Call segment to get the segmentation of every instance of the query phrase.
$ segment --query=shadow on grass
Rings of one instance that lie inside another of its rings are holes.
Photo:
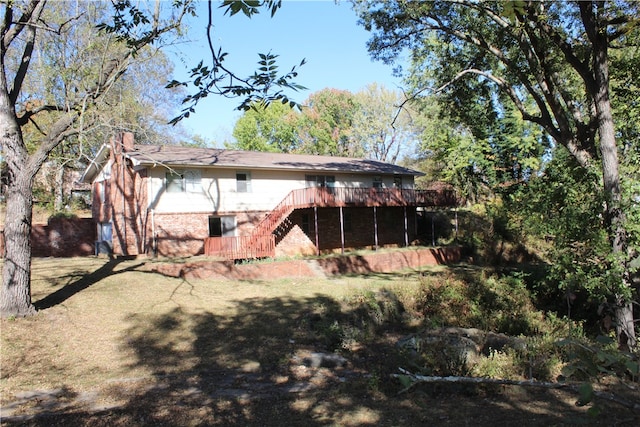
[[[37,310],[44,310],[60,304],[80,292],[90,287],[100,281],[110,276],[136,270],[139,267],[143,265],[143,262],[117,271],[115,271],[117,266],[126,260],[126,258],[111,258],[106,263],[96,270],[87,274],[81,274],[78,279],[66,285],[34,303]]]
[[[489,388],[459,385],[426,385],[406,394],[399,394],[402,386],[390,376],[407,361],[395,343],[398,334],[408,330],[403,324],[366,323],[367,302],[347,305],[324,295],[304,298],[253,298],[233,301],[232,315],[221,315],[206,311],[195,312],[179,307],[167,312],[155,314],[132,314],[128,319],[129,328],[122,332],[121,351],[131,355],[132,367],[149,371],[152,377],[139,387],[135,381],[113,383],[111,390],[114,400],[125,401],[121,406],[99,411],[80,410],[45,414],[18,424],[34,426],[57,425],[213,426],[430,425],[514,425],[542,425],[590,424],[583,412],[561,396],[561,392],[532,391],[522,388]],[[348,361],[344,366],[320,369],[309,365],[307,357],[315,352],[330,354],[337,351]],[[356,345],[349,345],[350,338],[358,338]]]

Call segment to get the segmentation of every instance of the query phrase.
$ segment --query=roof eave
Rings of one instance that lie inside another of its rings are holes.
[[[222,164],[200,164],[184,163],[158,162],[150,160],[142,160],[130,158],[135,166],[144,166],[151,167],[160,166],[172,168],[186,167],[207,168],[233,169],[242,170],[253,170],[258,169],[262,170],[285,171],[323,172],[329,172],[349,174],[375,174],[398,175],[425,176],[423,172],[403,168],[402,170],[394,171],[358,170],[336,169],[310,166],[306,167],[295,168],[291,167],[265,166],[241,164],[226,165]]]
[[[95,178],[99,172],[104,166],[109,157],[110,147],[108,144],[103,144],[94,159],[90,163],[87,167],[78,181],[78,182],[83,183],[91,183]]]

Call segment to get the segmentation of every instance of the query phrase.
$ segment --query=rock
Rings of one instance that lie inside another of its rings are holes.
[[[325,353],[315,352],[308,357],[304,358],[303,362],[306,366],[314,368],[318,368],[322,367],[327,368],[340,368],[345,366],[347,362],[345,358],[339,355],[333,353],[329,354]]]

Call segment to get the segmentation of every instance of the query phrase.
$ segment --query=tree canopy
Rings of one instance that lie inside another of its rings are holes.
[[[610,271],[616,271],[616,285],[610,296],[616,306],[617,333],[621,344],[636,344],[628,269],[628,225],[623,206],[619,153],[621,147],[614,123],[614,110],[611,99],[610,50],[630,51],[637,40],[639,7],[635,2],[537,2],[529,1],[507,2],[480,2],[461,0],[454,2],[355,1],[355,7],[365,28],[374,32],[368,46],[373,58],[392,63],[401,52],[408,51],[415,71],[423,69],[425,78],[414,80],[416,92],[438,93],[450,112],[469,129],[478,142],[485,142],[492,154],[507,160],[514,148],[527,150],[536,157],[545,151],[544,147],[536,149],[524,139],[515,142],[504,139],[492,123],[499,122],[506,127],[512,110],[518,111],[522,119],[537,126],[553,139],[554,144],[563,147],[586,173],[596,172],[600,179],[600,193],[606,206],[601,227],[608,237],[611,255],[608,264]],[[549,144],[545,139],[534,137],[531,142],[540,145]]]

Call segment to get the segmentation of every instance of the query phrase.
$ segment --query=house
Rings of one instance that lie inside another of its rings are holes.
[[[336,157],[243,151],[175,146],[137,145],[131,133],[124,133],[103,146],[84,172],[81,181],[92,183],[92,213],[97,229],[96,252],[108,250],[118,255],[188,256],[202,254],[233,259],[240,259],[302,254],[317,254],[354,248],[409,245],[416,237],[416,212],[418,207],[455,206],[455,197],[452,191],[423,191],[414,189],[414,178],[422,173],[403,167],[372,160]]]

